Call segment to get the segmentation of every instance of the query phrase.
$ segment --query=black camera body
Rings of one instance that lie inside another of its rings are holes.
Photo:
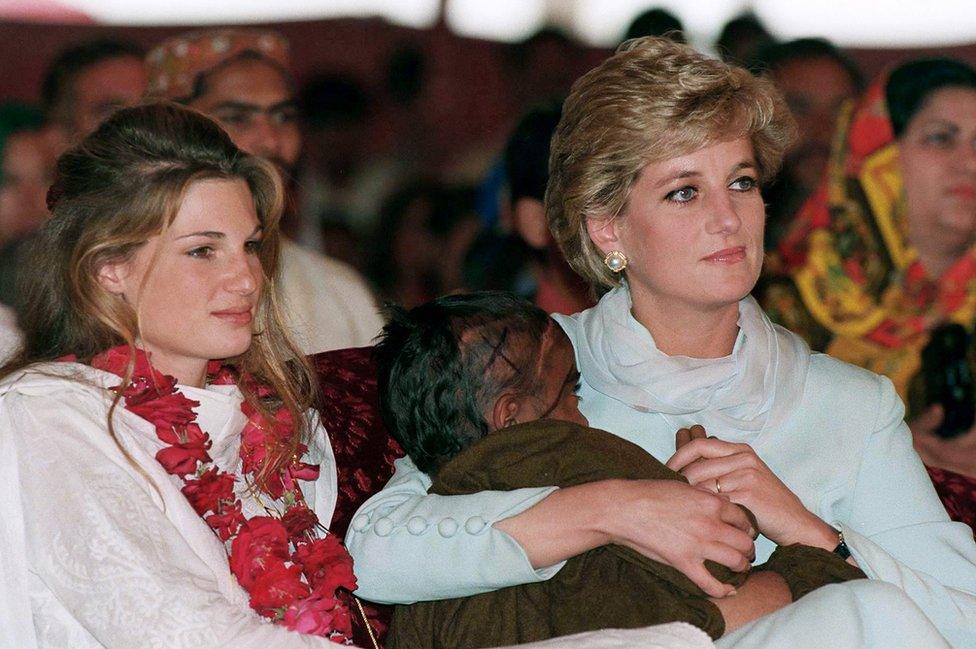
[[[952,438],[969,430],[976,419],[976,388],[970,363],[971,336],[961,324],[942,324],[933,330],[928,343],[922,352],[922,372],[925,389],[925,400],[928,405],[940,404],[944,411],[944,419],[935,434],[944,438]]]

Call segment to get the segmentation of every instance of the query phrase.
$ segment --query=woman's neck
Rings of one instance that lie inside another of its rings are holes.
[[[731,354],[738,334],[738,303],[707,309],[693,307],[685,304],[663,303],[655,300],[634,298],[632,314],[650,333],[658,349],[669,356],[684,356],[694,358],[720,358]]]
[[[918,252],[919,258],[923,267],[933,279],[938,279],[964,255],[969,247],[963,247],[959,249],[945,250],[933,249],[934,245],[926,247],[924,244],[914,246]]]
[[[932,236],[932,232],[919,233],[909,232],[909,242],[918,253],[920,262],[932,279],[938,279],[970,249],[973,241],[954,241],[944,242],[937,236]]]
[[[164,375],[174,377],[179,385],[194,387],[204,387],[206,380],[207,361],[195,358],[175,357],[139,343],[139,346],[149,353],[149,359],[154,369]]]

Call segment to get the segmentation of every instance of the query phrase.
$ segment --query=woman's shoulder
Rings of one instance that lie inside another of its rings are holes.
[[[0,383],[0,409],[10,416],[22,419],[27,416],[31,419],[47,422],[54,421],[64,428],[69,427],[70,421],[101,421],[106,416],[114,395],[110,388],[118,384],[119,380],[117,376],[81,364],[69,362],[46,362],[29,365],[8,375]]]
[[[119,382],[118,377],[83,364],[71,362],[43,362],[31,364],[10,373],[0,381],[0,398],[15,394],[37,396],[48,396],[52,398],[69,398],[67,394],[79,392],[104,395]]]
[[[107,417],[113,396],[111,378],[118,382],[118,378],[76,363],[39,363],[17,370],[0,381],[0,433],[6,433],[7,440],[18,446],[23,441],[33,448],[61,448],[65,451],[76,446],[65,442],[69,439],[91,441],[103,436]]]
[[[904,408],[891,382],[888,378],[821,353],[812,353],[810,360],[804,393],[804,397],[807,402],[827,409],[836,416],[854,416],[858,418],[868,417],[875,418],[890,413],[893,418],[903,416]]]
[[[866,369],[856,366],[823,353],[812,352],[808,370],[808,380],[830,385],[839,390],[880,390],[884,384],[890,384],[890,380],[883,376]]]

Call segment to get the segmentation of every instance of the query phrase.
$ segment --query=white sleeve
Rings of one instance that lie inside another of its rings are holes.
[[[913,449],[910,432],[903,420],[904,409],[889,380],[880,377],[881,386],[876,425],[866,444],[854,487],[849,515],[840,521],[847,542],[859,565],[869,577],[886,581],[898,586],[918,605],[953,646],[976,647],[976,548],[971,528],[963,524],[950,521],[919,458]]]
[[[521,546],[507,534],[493,527],[494,523],[522,512],[546,497],[555,487],[521,489],[510,491],[489,491],[463,496],[427,495],[431,480],[406,457],[396,461],[394,474],[384,489],[364,503],[353,518],[346,537],[346,544],[353,557],[359,587],[357,594],[371,601],[404,604],[420,601],[462,597],[520,584],[546,580],[556,573],[564,563],[537,570],[533,568]]]
[[[36,643],[34,628],[44,626],[46,610],[31,610],[24,587],[38,578],[63,611],[104,647],[233,647],[260,649],[270,647],[333,647],[327,639],[297,634],[265,622],[243,604],[230,601],[217,580],[234,578],[229,571],[220,576],[197,555],[151,495],[154,486],[121,454],[106,453],[108,434],[104,421],[96,432],[94,419],[74,412],[63,401],[8,394],[0,402],[0,485],[7,496],[0,501],[0,515],[13,521],[0,535],[6,560],[0,563],[0,608],[11,604],[29,619],[17,621],[18,629],[0,630],[0,645],[26,647]],[[28,644],[6,645],[12,637]]]

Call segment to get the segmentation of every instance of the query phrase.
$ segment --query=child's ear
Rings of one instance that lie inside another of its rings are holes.
[[[517,395],[506,392],[501,395],[496,401],[490,415],[490,420],[491,430],[495,431],[520,423],[519,416],[521,401]]]

